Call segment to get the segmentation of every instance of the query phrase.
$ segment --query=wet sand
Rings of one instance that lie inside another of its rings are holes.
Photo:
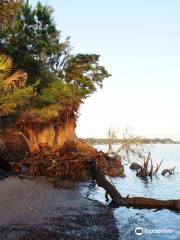
[[[54,188],[45,178],[38,178],[31,181],[26,179],[21,180],[17,177],[9,177],[0,182],[0,240],[45,240],[82,239],[84,240],[88,239],[113,240],[118,239],[118,232],[113,214],[110,208],[106,207],[100,203],[88,200],[83,197],[80,192],[82,185],[77,184],[71,189],[60,189]]]

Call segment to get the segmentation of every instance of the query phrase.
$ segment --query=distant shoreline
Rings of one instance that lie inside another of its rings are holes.
[[[175,141],[169,138],[164,139],[156,138],[154,139],[142,139],[141,142],[143,144],[180,144],[180,141]],[[108,139],[104,138],[82,138],[80,139],[94,145],[95,144],[100,144],[107,145],[108,143]],[[117,140],[113,140],[113,144],[115,144],[115,145],[123,143],[123,139],[115,139]]]
[[[170,145],[177,144],[178,145],[179,144],[180,146],[180,142],[175,142],[177,143],[141,143],[143,144],[147,145],[145,144],[149,145],[147,144],[159,145],[163,145],[167,144]],[[93,143],[87,142],[94,145],[109,145],[106,143]],[[113,143],[113,145],[117,145],[122,143]]]

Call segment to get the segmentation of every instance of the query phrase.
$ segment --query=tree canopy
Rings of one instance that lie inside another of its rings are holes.
[[[5,28],[13,23],[14,19],[14,17],[16,17],[17,12],[20,10],[21,4],[20,0],[1,0],[0,3],[0,29],[1,31]]]
[[[1,15],[0,48],[1,58],[8,59],[11,63],[11,68],[15,72],[23,72],[27,73],[27,78],[22,85],[3,91],[0,100],[0,107],[1,111],[6,108],[13,112],[29,111],[38,113],[47,112],[46,109],[52,109],[56,116],[60,110],[69,106],[77,107],[82,101],[97,90],[97,87],[102,87],[104,79],[110,76],[104,67],[99,64],[99,55],[93,54],[82,54],[72,55],[71,52],[70,38],[62,39],[61,33],[57,28],[53,16],[53,12],[52,8],[39,2],[35,7],[30,6],[29,1],[8,0],[10,1],[3,0],[0,4]],[[13,100],[17,98],[20,100],[16,104],[12,104]],[[1,80],[1,90],[3,85]]]

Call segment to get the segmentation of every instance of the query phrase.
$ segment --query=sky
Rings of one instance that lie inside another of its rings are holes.
[[[55,11],[55,20],[64,37],[70,36],[73,49],[73,53],[95,53],[101,55],[100,62],[113,76],[104,81],[104,88],[99,90],[84,102],[80,109],[80,116],[77,125],[77,133],[79,137],[107,137],[107,133],[110,128],[114,128],[118,129],[120,134],[128,127],[132,128],[135,134],[150,138],[157,137],[164,138],[169,137],[180,141],[180,99],[179,95],[180,91],[180,0],[135,0],[85,0],[42,0],[42,2],[52,6]],[[32,5],[38,1],[31,0]]]

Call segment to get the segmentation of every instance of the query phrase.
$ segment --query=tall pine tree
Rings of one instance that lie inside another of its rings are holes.
[[[103,80],[111,75],[99,63],[99,55],[93,54],[83,54],[71,55],[69,38],[62,42],[61,33],[56,27],[53,17],[53,11],[51,7],[42,5],[39,1],[35,7],[32,7],[29,3],[29,1],[17,2],[12,0],[8,5],[13,6],[14,2],[18,3],[13,20],[9,26],[5,25],[0,32],[0,51],[13,59],[15,69],[21,69],[26,72],[28,76],[25,87],[29,87],[33,89],[32,97],[23,105],[23,111],[27,110],[28,111],[32,110],[37,112],[42,113],[43,109],[52,108],[57,110],[57,111],[70,105],[73,106],[78,106],[87,97],[95,91],[96,91],[97,87],[102,87]],[[7,96],[0,103],[1,106],[9,105],[12,99]],[[13,111],[20,111],[19,106],[11,104]],[[22,100],[25,96],[19,91],[17,96]],[[6,1],[1,6],[8,11]],[[7,11],[5,15],[9,15]],[[11,16],[11,11],[9,13]]]

